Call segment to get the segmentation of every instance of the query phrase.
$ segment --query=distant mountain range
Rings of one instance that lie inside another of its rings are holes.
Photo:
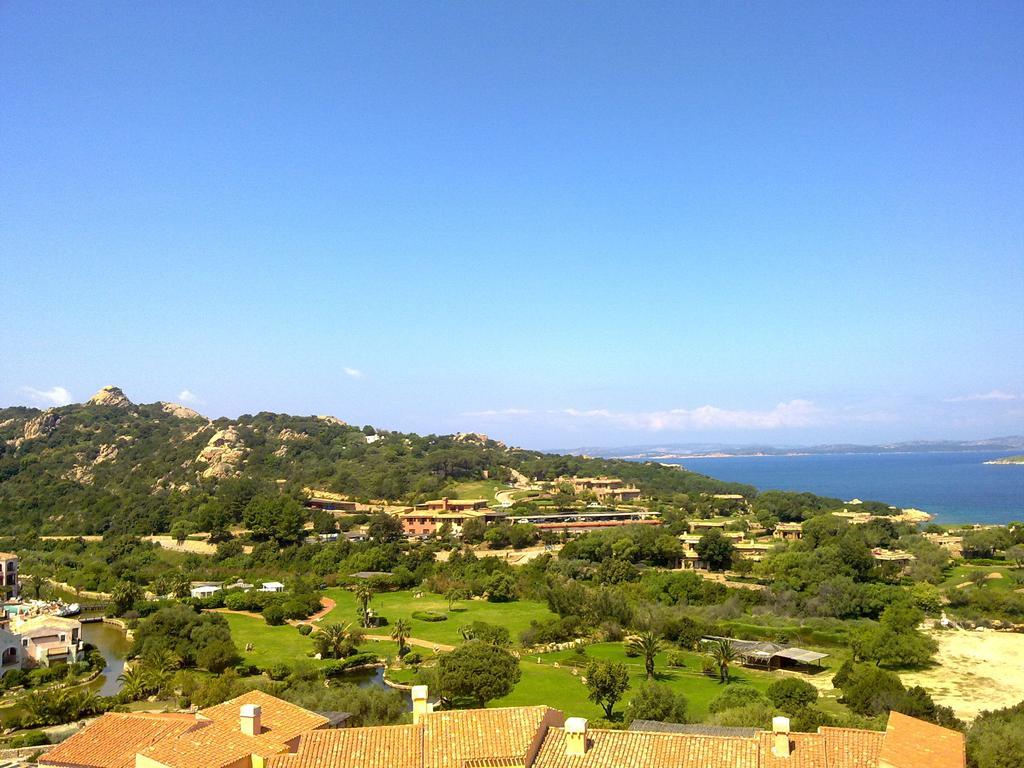
[[[714,443],[703,443],[640,445],[614,448],[610,447],[585,447],[566,452],[570,454],[610,458],[647,459],[651,460],[710,457],[812,455],[868,453],[904,453],[982,451],[1015,451],[1024,449],[1024,436],[1007,436],[980,440],[962,441],[953,440],[933,441],[914,441],[869,445],[840,443],[809,446],[733,445]]]

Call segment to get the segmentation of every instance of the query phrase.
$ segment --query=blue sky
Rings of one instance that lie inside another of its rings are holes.
[[[272,411],[334,414],[349,421],[423,432],[477,430],[531,448],[704,441],[793,443],[988,436],[1024,432],[1024,9],[1019,3],[636,3],[144,4],[0,4],[0,404],[79,401],[111,382],[140,402],[183,399],[210,416]]]

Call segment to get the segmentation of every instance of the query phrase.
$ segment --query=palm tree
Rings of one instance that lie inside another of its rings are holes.
[[[362,633],[357,630],[350,630],[351,624],[345,625],[335,623],[322,625],[314,637],[314,645],[322,657],[328,657],[338,659],[349,655],[363,639]]]
[[[369,605],[374,595],[373,587],[366,583],[362,583],[356,586],[355,591],[356,598],[360,605],[359,615],[361,620],[361,625],[365,627],[369,627]]]
[[[399,650],[401,656],[406,646],[406,641],[411,634],[411,626],[408,620],[402,619],[397,619],[391,633],[391,638],[398,642]]]
[[[645,631],[637,635],[630,637],[627,641],[627,648],[633,652],[644,657],[646,675],[648,679],[653,679],[655,670],[655,658],[662,648],[661,640],[651,631]]]
[[[150,675],[146,672],[141,665],[135,665],[130,667],[125,667],[123,673],[118,677],[118,681],[122,683],[121,693],[130,700],[137,700],[142,698],[150,688],[151,680]]]
[[[739,655],[732,643],[726,639],[720,639],[712,643],[709,652],[713,660],[718,667],[720,678],[720,682],[727,683],[729,679],[729,665],[738,660]]]

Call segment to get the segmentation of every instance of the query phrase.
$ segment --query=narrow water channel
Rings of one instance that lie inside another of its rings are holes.
[[[121,685],[118,678],[124,670],[125,660],[131,645],[124,633],[119,627],[101,622],[83,624],[83,638],[85,642],[94,645],[103,656],[106,663],[101,676],[89,686],[100,696],[112,696],[119,692]]]

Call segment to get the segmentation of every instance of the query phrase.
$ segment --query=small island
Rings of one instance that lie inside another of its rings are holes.
[[[1024,455],[1018,455],[987,461],[983,464],[994,465],[1024,465]]]

